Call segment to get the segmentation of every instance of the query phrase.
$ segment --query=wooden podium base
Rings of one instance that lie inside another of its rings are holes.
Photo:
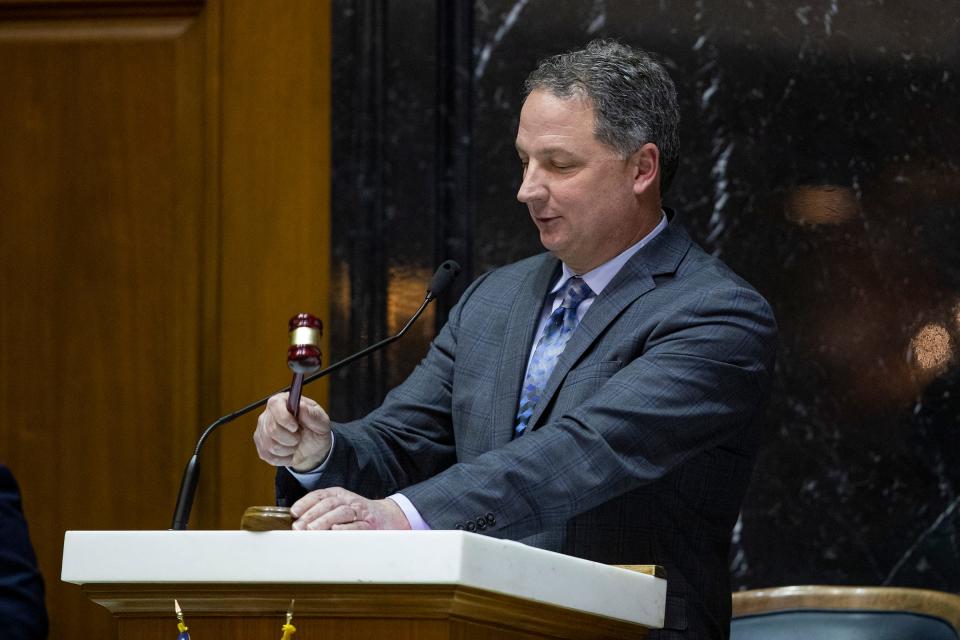
[[[118,619],[120,640],[170,640],[177,626],[172,603],[177,598],[193,639],[228,638],[258,640],[278,636],[291,600],[295,600],[293,623],[300,638],[431,640],[454,639],[460,640],[627,639],[646,638],[647,632],[639,626],[559,607],[456,585],[274,585],[187,584],[87,584],[81,588],[91,599],[109,609]]]

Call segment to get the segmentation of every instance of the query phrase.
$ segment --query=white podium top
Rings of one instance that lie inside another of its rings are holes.
[[[481,589],[656,628],[663,627],[666,581],[652,576],[530,547],[522,544],[459,531],[280,531],[258,532],[236,531],[67,531],[65,537],[61,580],[73,583],[294,583],[451,584]]]

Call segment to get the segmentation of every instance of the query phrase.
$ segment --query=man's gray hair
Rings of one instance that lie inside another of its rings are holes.
[[[613,148],[626,158],[648,142],[655,144],[660,152],[660,178],[661,194],[667,191],[679,164],[679,113],[675,85],[663,65],[646,52],[611,40],[594,40],[581,50],[558,55],[542,60],[524,82],[525,97],[536,90],[544,90],[559,98],[579,97],[589,99],[595,112],[594,134],[599,141]]]

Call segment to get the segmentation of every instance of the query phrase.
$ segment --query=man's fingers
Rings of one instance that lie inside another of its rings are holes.
[[[284,428],[278,427],[269,412],[265,410],[258,418],[258,424],[255,432],[255,436],[259,436],[258,444],[267,447],[275,443],[285,446],[297,446],[301,440],[301,436],[299,432],[291,432]]]
[[[292,461],[294,452],[297,447],[286,447],[282,445],[278,445],[274,440],[267,435],[267,431],[264,425],[260,424],[254,434],[254,439],[257,451],[261,459],[275,466],[287,466]]]
[[[297,501],[291,507],[291,512],[296,517],[300,517],[316,505],[324,500],[330,500],[327,506],[328,509],[339,504],[345,503],[349,500],[359,498],[359,496],[340,487],[332,487],[314,490],[306,494]]]
[[[326,496],[329,490],[323,489],[314,491],[308,493],[295,502],[290,508],[292,515],[296,518],[300,518],[303,514]]]
[[[335,524],[330,527],[331,530],[371,530],[375,528],[368,522],[364,520],[358,520],[352,523],[342,524]]]
[[[283,458],[292,459],[297,449],[297,446],[286,446],[275,443],[268,447],[269,453],[278,458]]]
[[[330,423],[329,418],[322,406],[310,398],[302,397],[300,405],[300,422],[302,426],[319,435],[325,436],[329,434],[330,430]]]
[[[337,487],[312,491],[299,500],[291,507],[291,511],[297,520],[292,524],[294,529],[324,530],[329,529],[336,525],[347,525],[365,519],[368,509],[364,506],[368,501],[358,495]]]
[[[329,498],[319,502],[297,519],[293,526],[295,529],[326,530],[337,524],[352,524],[359,519],[358,509],[352,505],[340,503],[335,499]]]
[[[317,530],[329,530],[333,525],[352,524],[361,519],[360,510],[356,506],[348,504],[340,504],[331,510],[316,518],[306,525],[308,529]]]
[[[299,425],[296,418],[290,414],[286,406],[289,393],[281,393],[273,396],[268,400],[266,407],[266,413],[269,413],[273,420],[277,425],[290,432],[294,433],[298,431]]]
[[[296,449],[299,445],[301,441],[301,436],[299,432],[293,433],[284,429],[274,429],[269,434],[271,443],[277,445],[294,449]]]

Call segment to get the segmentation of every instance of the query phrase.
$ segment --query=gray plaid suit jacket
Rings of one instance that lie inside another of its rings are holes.
[[[389,393],[381,407],[360,420],[334,426],[337,441],[323,476],[325,486],[342,486],[374,499],[401,491],[434,529],[463,528],[605,563],[662,564],[668,571],[666,630],[650,635],[657,638],[726,638],[729,632],[730,598],[728,559],[730,538],[754,462],[760,418],[770,388],[777,330],[769,304],[749,285],[696,245],[671,213],[668,227],[630,259],[588,310],[563,352],[525,435],[511,440],[523,376],[546,292],[559,275],[559,261],[547,253],[487,273],[472,284],[459,301],[421,363],[404,383]],[[278,498],[289,505],[305,491],[284,469],[277,476]]]

